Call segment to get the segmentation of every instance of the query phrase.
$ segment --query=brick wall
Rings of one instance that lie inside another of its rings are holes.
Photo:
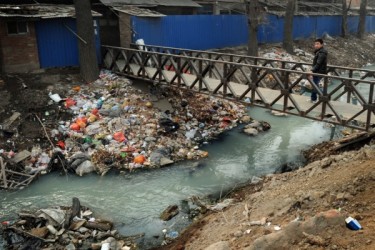
[[[35,31],[35,27],[33,22],[28,22],[28,34],[7,35],[7,24],[4,19],[0,21],[0,70],[3,72],[26,72],[40,68],[39,63],[37,43]]]

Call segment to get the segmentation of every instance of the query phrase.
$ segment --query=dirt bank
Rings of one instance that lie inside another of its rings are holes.
[[[357,151],[353,151],[327,157],[322,160],[316,161],[297,171],[265,177],[262,182],[242,188],[231,195],[237,201],[223,212],[211,213],[195,223],[183,234],[176,243],[162,249],[306,249],[375,249],[375,217],[373,213],[375,199],[372,191],[375,187],[375,145],[364,147]],[[364,229],[357,231],[352,231],[345,226],[345,219],[349,216],[356,218]],[[209,246],[220,241],[224,241],[224,248],[206,248]],[[318,214],[325,211],[324,215]]]
[[[369,249],[375,249],[375,217],[372,211],[375,207],[375,198],[372,191],[375,187],[375,149],[374,140],[367,140],[367,145],[359,149],[357,144],[355,150],[346,152],[340,152],[333,150],[337,144],[328,142],[314,147],[306,154],[312,162],[303,168],[293,172],[271,175],[264,178],[261,182],[243,187],[232,193],[230,198],[234,198],[236,202],[223,211],[207,213],[197,220],[175,241],[171,244],[157,249],[188,249],[195,250],[204,249],[208,250],[231,249]],[[353,37],[348,39],[338,38],[331,38],[325,39],[329,55],[329,64],[353,67],[362,67],[366,65],[375,63],[375,56],[373,52],[375,41],[375,35],[370,35],[363,41]],[[356,218],[363,228],[362,230],[354,231],[346,227],[345,219],[349,216]],[[296,42],[295,47],[305,51],[312,51],[313,39],[305,41]],[[260,55],[265,54],[272,50],[284,53],[279,44],[274,45],[262,45]]]

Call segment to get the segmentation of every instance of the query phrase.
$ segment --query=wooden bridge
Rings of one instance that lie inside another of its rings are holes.
[[[309,72],[312,65],[307,63],[289,61],[222,53],[153,46],[144,46],[136,48],[127,48],[107,46],[103,46],[104,52],[103,64],[105,68],[128,77],[152,81],[158,83],[166,83],[173,87],[183,88],[248,104],[315,120],[323,121],[334,124],[368,131],[375,127],[375,102],[374,97],[375,71],[371,70],[328,65],[328,75],[312,74],[323,78],[321,88],[312,83]],[[314,103],[308,102],[309,96],[301,95],[301,89],[314,89],[318,94],[318,101]]]

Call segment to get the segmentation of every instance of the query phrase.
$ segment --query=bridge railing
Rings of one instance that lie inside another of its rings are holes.
[[[251,104],[257,106],[275,110],[316,120],[322,120],[331,123],[364,130],[369,130],[375,123],[374,82],[375,71],[343,67],[329,66],[330,75],[311,74],[321,77],[322,87],[315,85],[305,67],[309,65],[304,63],[224,54],[212,52],[206,53],[199,51],[174,51],[170,50],[166,51],[161,48],[134,49],[109,46],[103,46],[105,50],[103,62],[107,69],[129,76],[159,82],[164,82],[176,87],[185,88],[204,93]],[[301,101],[301,97],[298,93],[301,89],[301,85],[317,92],[319,97],[318,102],[312,104],[307,107]],[[340,103],[350,103],[351,112],[344,112]],[[278,90],[269,93],[265,96],[266,89]],[[231,60],[225,60],[228,56]]]
[[[244,63],[269,67],[282,68],[294,70],[300,70],[306,72],[310,70],[312,66],[312,63],[300,62],[292,61],[288,60],[276,59],[261,57],[256,57],[245,55],[208,51],[193,50],[180,48],[158,46],[154,45],[141,45],[141,46],[132,43],[131,48],[139,49],[140,48],[147,51],[160,52],[158,53],[169,54],[182,55],[195,58],[203,58],[216,60],[220,61]],[[338,76],[348,76],[349,78],[358,77],[363,80],[369,78],[375,78],[375,71],[367,69],[361,68],[356,68],[333,65],[328,65],[327,73]]]

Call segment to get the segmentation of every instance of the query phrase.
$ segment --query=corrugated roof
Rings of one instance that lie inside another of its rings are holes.
[[[158,5],[165,6],[172,6],[189,7],[201,7],[200,5],[193,1],[189,0],[156,0],[154,1],[158,3]]]
[[[32,5],[0,5],[0,17],[12,17],[35,18],[43,18],[41,19],[50,18],[60,18],[75,17],[75,11],[74,6],[64,5],[47,5],[36,4]],[[94,11],[92,11],[92,16],[101,16],[101,14]]]
[[[133,5],[138,6],[143,6],[147,7],[152,6],[159,6],[188,7],[201,7],[200,5],[191,0],[100,0],[104,5],[111,6]]]
[[[124,13],[134,16],[143,17],[161,17],[165,16],[165,15],[158,12],[147,9],[140,8],[133,6],[123,6],[121,7],[115,7],[114,10]]]

